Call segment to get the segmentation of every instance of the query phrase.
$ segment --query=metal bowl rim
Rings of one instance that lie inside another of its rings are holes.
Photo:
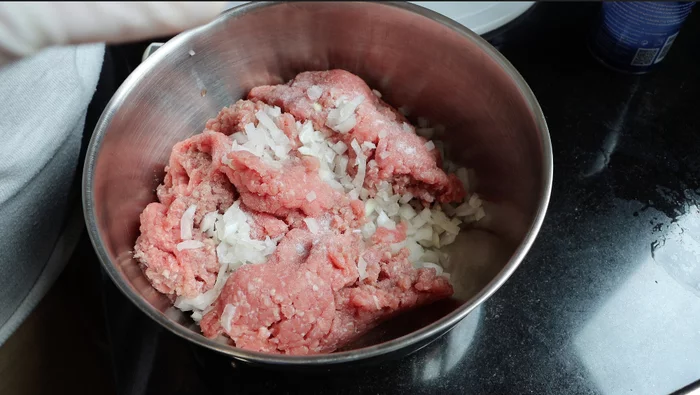
[[[144,300],[122,277],[115,264],[111,262],[97,225],[92,186],[97,156],[108,126],[117,110],[121,107],[130,91],[139,84],[145,75],[170,53],[180,50],[191,38],[205,33],[210,29],[228,19],[240,16],[252,11],[277,5],[284,2],[256,2],[239,6],[226,11],[214,21],[200,27],[184,32],[170,40],[131,73],[109,102],[98,122],[90,141],[83,173],[82,188],[83,209],[90,239],[105,270],[123,294],[142,311],[152,319],[175,334],[198,345],[243,361],[277,365],[321,365],[345,363],[367,359],[398,351],[413,345],[429,342],[450,329],[499,289],[512,274],[523,260],[536,238],[545,217],[551,193],[553,176],[553,156],[549,132],[543,112],[532,91],[519,73],[504,56],[478,35],[462,25],[442,15],[417,5],[406,2],[384,2],[378,4],[411,12],[431,19],[471,40],[493,59],[510,76],[529,106],[539,133],[542,147],[542,183],[539,190],[540,199],[532,225],[506,265],[483,289],[454,311],[435,322],[401,337],[379,344],[354,350],[310,356],[289,356],[250,351],[219,343],[189,329],[171,320]]]

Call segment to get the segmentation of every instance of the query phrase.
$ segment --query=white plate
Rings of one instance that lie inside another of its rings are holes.
[[[532,0],[529,2],[411,2],[432,10],[450,18],[460,23],[478,34],[482,35],[498,28],[510,22],[522,14],[535,4]],[[248,2],[227,2],[227,8],[231,8]]]
[[[480,35],[490,32],[510,22],[525,12],[534,5],[534,2],[411,2],[413,3],[435,11],[456,21]]]

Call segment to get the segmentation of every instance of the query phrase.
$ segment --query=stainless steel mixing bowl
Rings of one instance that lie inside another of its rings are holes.
[[[414,350],[445,333],[497,290],[507,280],[526,255],[541,226],[549,200],[553,168],[550,141],[543,113],[529,87],[507,60],[481,38],[464,27],[436,13],[408,3],[256,3],[230,10],[208,25],[176,36],[150,57],[125,81],[104,111],[91,140],[84,175],[84,207],[88,230],[104,267],[121,291],[152,319],[183,338],[240,360],[281,365],[326,365],[367,359]],[[173,144],[203,130],[205,122],[259,84],[283,83],[301,71],[341,68],[355,73],[381,92],[388,103],[409,109],[412,115],[425,117],[446,125],[445,141],[450,158],[475,171],[474,189],[487,201],[487,217],[463,234],[449,251],[452,255],[450,269],[456,291],[453,303],[442,303],[389,322],[345,350],[327,355],[296,357],[250,352],[205,338],[189,318],[172,307],[168,299],[153,290],[132,257],[132,249],[139,232],[139,213],[155,198],[154,189],[159,183]]]

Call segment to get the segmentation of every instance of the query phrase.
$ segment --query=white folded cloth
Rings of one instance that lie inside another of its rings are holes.
[[[173,34],[209,21],[225,8],[225,2],[170,2],[14,3],[2,2],[0,6],[0,345],[12,334],[45,294],[63,268],[80,232],[74,226],[82,226],[82,221],[70,221],[66,213],[75,208],[68,201],[68,194],[75,176],[87,108],[95,91],[102,65],[105,46],[99,42],[117,43]]]

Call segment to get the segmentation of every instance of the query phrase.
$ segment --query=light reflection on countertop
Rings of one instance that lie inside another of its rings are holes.
[[[445,337],[444,346],[437,348],[432,348],[423,358],[414,360],[413,367],[413,373],[414,381],[421,381],[429,385],[429,381],[439,379],[442,375],[449,374],[459,363],[464,357],[476,334],[482,314],[482,306],[479,306],[452,329]]]
[[[588,320],[573,340],[577,354],[602,394],[668,394],[700,377],[700,302],[697,278],[700,274],[699,253],[700,217],[697,207],[693,207],[688,213],[676,219],[663,237],[664,243],[655,249],[654,258],[646,251],[639,251],[646,257],[639,266],[600,307]]]

